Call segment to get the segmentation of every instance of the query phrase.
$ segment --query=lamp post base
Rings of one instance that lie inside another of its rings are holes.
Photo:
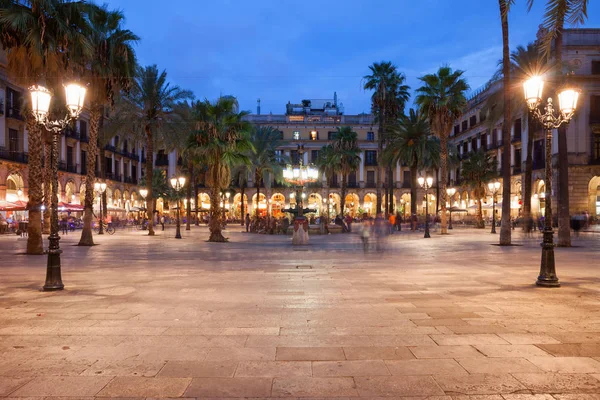
[[[62,252],[62,250],[58,249],[56,250],[48,250],[48,257],[47,266],[46,279],[45,283],[43,287],[43,291],[55,291],[64,289],[64,285],[62,281],[61,272],[61,266],[60,255]]]
[[[555,265],[553,234],[553,229],[546,229],[543,233],[543,241],[541,245],[542,249],[542,254],[540,272],[536,284],[537,286],[548,287],[560,287],[560,283],[556,274]]]
[[[308,221],[305,216],[300,216],[295,218],[294,224],[294,228],[292,240],[292,245],[307,245],[309,240],[308,227]]]

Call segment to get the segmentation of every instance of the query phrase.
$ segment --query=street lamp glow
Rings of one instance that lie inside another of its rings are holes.
[[[77,118],[83,108],[86,92],[86,88],[76,83],[72,83],[65,86],[66,99],[66,103],[69,110],[73,118]]]
[[[48,114],[52,95],[48,89],[42,86],[37,85],[30,88],[31,99],[31,103],[32,111],[38,123],[42,123],[46,118]]]
[[[420,177],[419,176],[418,181],[419,185],[422,187],[424,185],[425,179],[426,178]]]
[[[146,189],[140,189],[139,192],[142,197],[143,198],[145,199],[146,198],[148,194],[148,190]]]
[[[177,187],[177,184],[178,182],[176,178],[171,178],[170,181],[172,187],[175,188]]]
[[[569,88],[571,89],[566,89],[562,91],[558,94],[559,108],[565,118],[566,118],[576,111],[577,104],[579,95],[579,91]]]
[[[534,76],[529,79],[525,81],[523,85],[524,89],[525,100],[530,108],[536,107],[540,103],[542,99],[544,83],[543,79],[539,76]]]

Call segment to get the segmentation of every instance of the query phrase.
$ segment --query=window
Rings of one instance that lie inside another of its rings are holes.
[[[123,145],[123,152],[128,152],[128,141],[126,140],[124,140]]]
[[[590,123],[595,124],[596,124],[600,123],[600,96],[596,95],[595,97],[594,95],[590,97]]]
[[[592,61],[591,64],[591,71],[592,75],[600,75],[600,60],[596,61]]]
[[[462,146],[463,146],[463,154],[469,153],[468,152],[468,142],[464,142]]]
[[[136,170],[136,165],[131,164],[131,174],[130,176],[135,178],[137,177]]]
[[[336,131],[329,131],[328,134],[328,140],[333,140],[335,139]]]
[[[319,132],[315,130],[311,130],[310,135],[310,139],[314,141],[319,139]]]
[[[299,161],[299,154],[297,150],[292,150],[290,151],[290,155],[291,163],[293,164],[297,164]]]
[[[79,127],[80,137],[82,138],[86,138],[87,136],[87,122],[82,120],[80,120],[79,123]]]
[[[348,176],[348,186],[351,187],[356,187],[357,185],[356,172],[351,172]]]
[[[514,168],[513,173],[516,174],[520,173],[521,171],[521,167],[522,159],[521,161],[522,156],[521,154],[522,152],[520,148],[514,150]]]
[[[332,187],[337,187],[338,185],[338,178],[337,174],[333,174],[330,179],[329,182],[329,186]]]
[[[462,121],[462,127],[461,125],[462,131],[464,131],[468,129],[468,122],[469,121],[466,120]]]
[[[593,157],[594,161],[600,161],[600,134],[595,134],[594,136],[593,153]]]
[[[483,133],[482,135],[481,133],[481,147],[483,150],[487,150],[487,134]]]
[[[300,138],[300,132],[298,131],[294,131],[293,134],[293,139],[295,140],[299,140]]]
[[[19,152],[19,142],[18,131],[14,129],[9,129],[9,152],[13,153],[18,152]]]
[[[403,188],[407,188],[411,187],[411,175],[410,171],[403,171],[403,177],[402,186]]]
[[[460,132],[460,125],[455,125],[454,128],[454,135],[458,135]]]
[[[71,146],[67,146],[67,158],[66,160],[68,168],[69,166],[73,166],[73,147]]]
[[[311,161],[312,163],[316,163],[319,156],[319,150],[312,150],[311,153]]]
[[[283,131],[279,130],[277,130],[278,135],[277,138],[278,140],[282,140],[284,139],[284,135]]]
[[[367,186],[370,187],[374,187],[375,185],[375,171],[367,171]]]
[[[477,146],[477,138],[473,138],[471,141],[471,148],[473,152],[476,152],[478,147]]]
[[[469,123],[470,127],[474,127],[477,123],[477,120],[476,115],[474,115],[470,117]]]
[[[87,173],[87,152],[83,150],[82,149],[80,153],[81,167],[81,174],[84,175]]]
[[[487,116],[486,117],[486,112],[480,112],[479,115],[480,123],[481,123],[485,121]]]
[[[522,127],[522,121],[519,117],[519,119],[515,120],[514,129],[514,138],[515,140],[519,140],[521,139]]]
[[[21,105],[21,93],[14,90],[10,88],[6,88],[6,113],[8,117],[16,118],[20,119],[21,117],[20,113]]]
[[[369,150],[367,151],[365,151],[365,165],[370,166],[376,166],[377,164],[377,151]]]
[[[105,169],[106,173],[112,173],[112,159],[109,157],[105,157]]]
[[[375,136],[374,132],[367,132],[367,141],[373,141],[375,140]]]

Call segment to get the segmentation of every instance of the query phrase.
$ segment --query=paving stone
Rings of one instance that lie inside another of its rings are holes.
[[[343,378],[295,377],[289,378],[274,378],[273,383],[273,397],[322,397],[327,398],[331,397],[358,396],[358,392],[352,378]]]
[[[112,377],[78,377],[68,376],[60,377],[36,377],[10,395],[17,397],[40,396],[94,396],[114,378]]]
[[[406,347],[344,347],[343,350],[347,360],[384,360],[407,359],[413,359],[415,358],[412,352]]]
[[[475,347],[484,354],[489,357],[517,357],[522,358],[544,356],[551,356],[547,353],[534,345],[476,345]]]
[[[416,358],[458,358],[479,357],[483,357],[483,354],[479,352],[472,346],[425,346],[409,347],[409,348]]]
[[[432,375],[436,374],[445,375],[467,375],[467,371],[462,367],[453,359],[415,359],[413,360],[387,360],[385,363],[392,375]]]
[[[385,363],[381,360],[356,360],[352,361],[314,361],[312,364],[312,373],[314,377],[345,377],[368,376],[391,375]]]
[[[236,377],[292,377],[303,376],[308,377],[312,376],[311,366],[311,362],[307,361],[243,361],[238,364],[235,374]]]
[[[258,398],[271,396],[272,378],[194,378],[184,394],[185,397],[208,398],[212,397],[219,398],[257,397]]]
[[[0,396],[7,396],[16,390],[24,385],[32,379],[30,378],[20,378],[16,377],[0,376]]]
[[[570,373],[600,373],[600,362],[588,357],[527,357],[529,361],[537,366],[542,370],[547,372]]]
[[[477,345],[486,344],[495,345],[509,344],[508,342],[497,335],[493,334],[461,334],[457,335],[429,335],[438,345]]]
[[[278,347],[276,357],[277,361],[326,361],[345,360],[344,350],[340,347],[322,348],[298,347]]]
[[[542,372],[542,370],[524,358],[484,358],[479,357],[475,358],[461,358],[457,359],[458,363],[470,373],[473,374],[482,374],[501,375],[506,373],[523,372]],[[551,357],[543,357],[547,359]]]
[[[435,380],[446,393],[451,394],[497,394],[505,393],[509,394],[517,391],[527,389],[522,384],[510,375],[506,374],[502,375],[476,374],[472,374],[467,376],[436,375]]]
[[[141,377],[116,377],[97,394],[98,397],[181,397],[191,382],[191,378],[171,378],[159,377],[155,378]]]
[[[237,361],[168,361],[160,371],[158,375],[160,377],[233,377],[238,363]]]
[[[129,359],[122,361],[115,362],[105,361],[99,361],[95,363],[90,367],[83,371],[80,375],[85,376],[140,376],[151,377],[156,375],[164,366],[166,362],[160,361],[151,361],[143,360]]]
[[[498,336],[499,336],[511,344],[515,345],[522,344],[556,344],[561,343],[553,337],[544,334],[510,333],[499,333]]]
[[[600,381],[586,374],[570,374],[548,373],[539,374],[533,373],[516,373],[512,375],[521,382],[525,386],[536,393],[600,393]]]
[[[206,361],[248,361],[271,360],[275,360],[276,348],[274,347],[268,348],[267,346],[262,348],[214,348],[208,349],[208,353],[204,359]]]
[[[356,386],[361,397],[419,396],[444,395],[445,393],[435,381],[429,376],[394,376],[390,377],[359,377],[355,378]]]
[[[600,357],[600,344],[592,343],[575,343],[571,344],[540,344],[536,346],[552,355],[562,357]]]

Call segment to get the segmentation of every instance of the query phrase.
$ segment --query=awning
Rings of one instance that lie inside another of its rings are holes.
[[[83,212],[84,210],[84,206],[82,205],[70,203],[59,202],[58,205],[58,211],[67,212]]]
[[[26,206],[19,204],[16,202],[9,202],[4,200],[0,200],[0,211],[22,211],[26,210]]]

